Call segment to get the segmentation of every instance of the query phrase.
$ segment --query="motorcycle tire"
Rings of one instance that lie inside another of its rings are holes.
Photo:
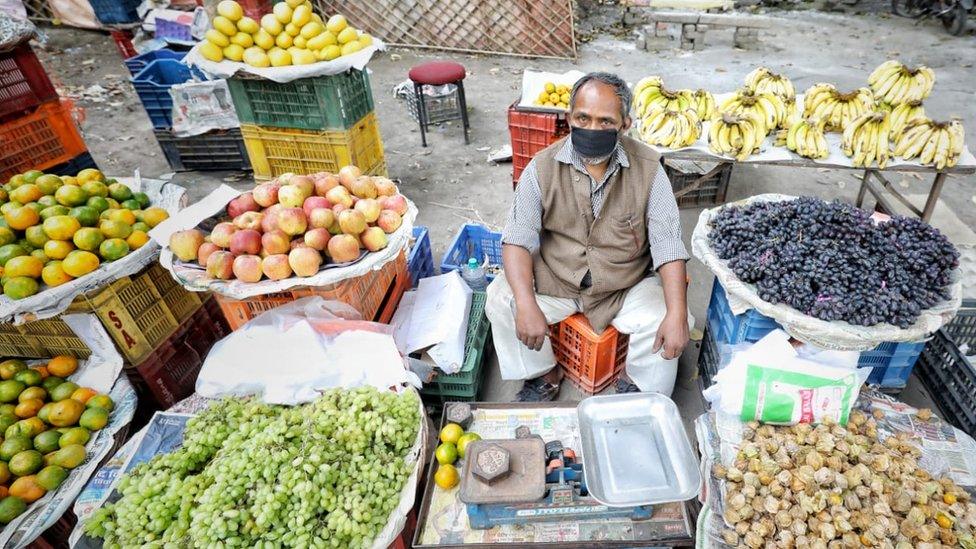
[[[968,15],[968,11],[961,3],[957,1],[950,11],[942,16],[942,23],[949,34],[956,36],[961,35],[967,26]]]
[[[891,0],[891,9],[894,14],[902,17],[911,18],[918,18],[924,11],[924,0]]]

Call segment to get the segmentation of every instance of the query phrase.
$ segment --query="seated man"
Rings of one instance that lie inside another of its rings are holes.
[[[526,380],[517,398],[521,401],[548,401],[556,397],[562,376],[547,337],[548,327],[582,311],[598,334],[611,324],[621,333],[632,334],[626,362],[626,378],[618,379],[617,392],[653,391],[671,395],[676,377],[677,359],[687,344],[692,320],[687,310],[685,261],[690,258],[682,242],[678,207],[658,154],[643,144],[622,134],[630,127],[631,93],[622,79],[609,73],[590,73],[579,80],[572,89],[568,114],[571,133],[536,155],[521,175],[503,237],[504,276],[496,277],[487,290],[486,314],[490,320],[502,378]]]

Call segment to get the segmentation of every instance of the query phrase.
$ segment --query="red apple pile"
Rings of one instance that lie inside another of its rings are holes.
[[[207,236],[197,228],[178,232],[171,236],[168,247],[183,262],[195,262],[204,267],[212,278],[224,280],[237,279],[246,282],[257,282],[264,278],[279,280],[293,276],[306,277],[316,274],[324,262],[345,263],[357,259],[363,249],[374,253],[388,246],[387,235],[398,229],[407,210],[407,202],[390,179],[363,175],[357,166],[345,166],[336,174],[323,172],[310,175],[285,174],[235,198],[226,207],[229,220],[218,223]]]

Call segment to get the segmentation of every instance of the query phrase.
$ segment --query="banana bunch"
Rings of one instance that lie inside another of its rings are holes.
[[[885,112],[869,111],[859,116],[846,126],[842,135],[841,149],[844,154],[852,158],[852,164],[857,167],[866,167],[871,166],[873,162],[877,160],[878,167],[883,169],[886,165],[890,154],[889,142],[890,136],[890,118]]]
[[[868,88],[860,88],[849,93],[840,93],[833,84],[819,83],[805,91],[803,116],[807,118],[817,118],[826,120],[826,129],[830,131],[843,131],[852,121],[866,112],[873,112],[874,98]]]
[[[708,141],[710,150],[718,155],[733,156],[738,160],[743,160],[758,150],[766,135],[764,123],[754,113],[747,113],[735,114],[727,112],[721,112],[711,121]]]
[[[645,143],[677,149],[689,146],[698,140],[701,134],[701,123],[699,117],[693,109],[687,109],[682,111],[666,110],[654,110],[647,113],[641,122],[640,136]]]
[[[763,137],[778,127],[786,127],[790,114],[789,110],[781,98],[775,94],[766,92],[756,93],[746,87],[738,90],[719,106],[719,111],[734,114],[745,114],[752,115],[762,125]]]
[[[714,96],[706,90],[702,89],[698,89],[692,95],[693,101],[692,108],[701,120],[707,120],[713,118],[717,111]]]
[[[795,99],[795,91],[792,82],[784,75],[773,73],[770,69],[760,66],[748,74],[745,79],[745,83],[746,87],[756,93],[772,93],[778,96],[786,102],[791,101]]]
[[[917,158],[920,163],[928,165],[933,165],[939,170],[954,166],[958,161],[964,146],[964,133],[962,124],[958,119],[947,122],[936,122],[926,118],[920,118],[908,122],[904,129],[895,139],[894,155],[907,159]]]
[[[648,87],[643,90],[636,107],[636,115],[641,118],[653,111],[660,110],[667,110],[682,111],[694,107],[694,100],[693,93],[689,90],[685,89],[673,91],[660,87]]]
[[[890,117],[892,134],[896,136],[901,135],[907,124],[913,120],[926,117],[924,108],[920,100],[900,104],[891,109]]]
[[[920,101],[926,98],[932,91],[935,81],[934,71],[926,66],[921,66],[911,69],[898,61],[890,60],[878,66],[869,76],[868,81],[872,91],[876,97],[890,104],[895,105],[910,101]]]
[[[632,108],[638,118],[641,118],[646,110],[646,104],[651,95],[659,92],[663,85],[661,77],[654,75],[642,78],[635,86],[633,92]]]
[[[777,145],[785,145],[790,150],[795,152],[801,156],[814,159],[822,159],[829,156],[825,134],[825,121],[814,119],[802,119],[793,123],[788,130],[780,130],[778,137],[782,138],[782,143],[777,140]]]

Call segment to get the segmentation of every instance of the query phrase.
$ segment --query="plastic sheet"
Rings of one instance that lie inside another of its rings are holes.
[[[249,74],[281,83],[290,82],[298,79],[339,74],[351,69],[363,70],[375,52],[385,49],[385,44],[375,37],[372,45],[352,54],[343,56],[331,61],[323,61],[311,64],[261,68],[251,66],[244,63],[227,60],[216,62],[205,59],[200,52],[200,45],[195,46],[182,61],[188,65],[197,67],[212,75],[221,78],[227,78],[239,73]]]
[[[741,282],[728,266],[711,248],[708,237],[711,221],[722,208],[730,206],[744,206],[754,201],[777,201],[792,200],[797,197],[777,194],[762,194],[702,212],[692,235],[692,253],[711,270],[726,291],[733,314],[740,314],[751,308],[774,319],[792,336],[801,341],[825,349],[863,351],[872,349],[885,342],[911,342],[923,340],[954,317],[961,304],[961,277],[958,267],[953,274],[953,282],[950,288],[950,299],[922,312],[911,327],[903,329],[887,323],[868,327],[858,326],[842,321],[829,322],[812,317],[784,304],[772,304],[761,299],[753,285]]]

